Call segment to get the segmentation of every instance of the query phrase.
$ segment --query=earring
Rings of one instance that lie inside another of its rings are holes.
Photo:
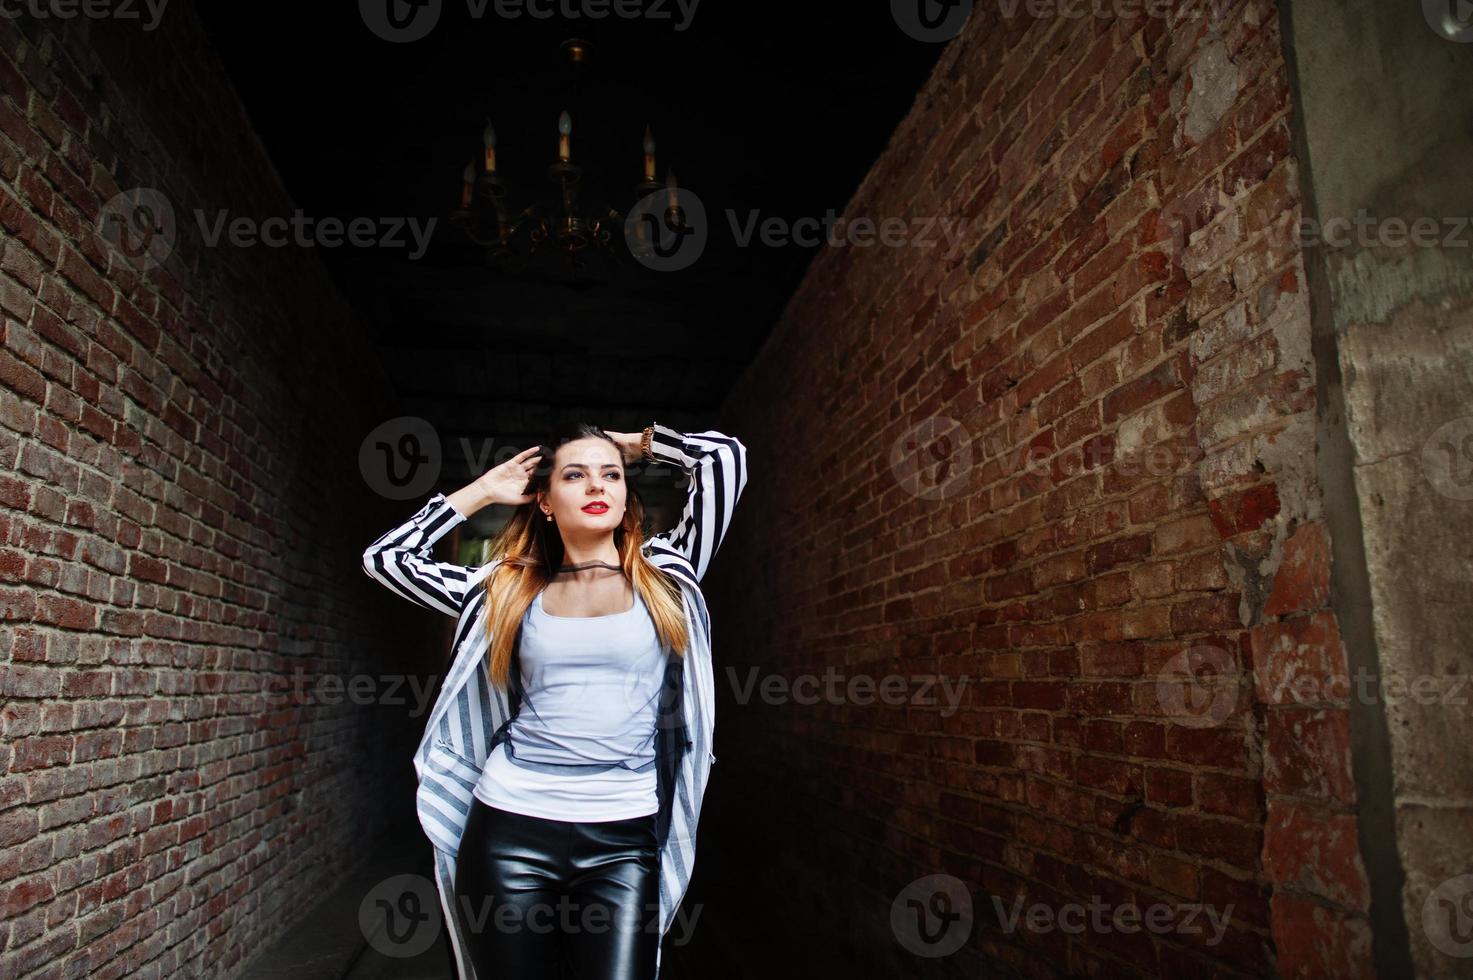
[[[545,512],[546,520],[550,522],[553,520],[552,516],[549,512]]]

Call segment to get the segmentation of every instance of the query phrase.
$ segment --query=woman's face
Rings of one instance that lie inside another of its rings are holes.
[[[556,449],[547,492],[538,504],[544,514],[550,512],[554,523],[564,531],[612,531],[621,525],[625,514],[626,488],[620,451],[612,442],[601,438],[592,437],[568,442]]]

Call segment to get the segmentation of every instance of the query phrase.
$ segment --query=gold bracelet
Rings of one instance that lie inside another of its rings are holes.
[[[653,434],[653,426],[646,426],[643,431],[640,444],[643,457],[649,461],[654,461],[654,456],[652,451],[651,442]]]

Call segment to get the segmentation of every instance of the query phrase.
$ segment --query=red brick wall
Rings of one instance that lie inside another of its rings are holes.
[[[979,4],[849,205],[845,216],[968,219],[960,248],[830,246],[817,256],[781,324],[730,400],[723,421],[752,447],[753,483],[716,584],[717,665],[781,675],[942,675],[969,683],[957,713],[917,704],[738,704],[728,685],[717,719],[725,750],[712,782],[730,801],[710,818],[749,858],[760,926],[784,922],[879,976],[911,975],[937,963],[901,952],[889,928],[890,901],[915,878],[947,871],[968,886],[975,916],[962,970],[1011,968],[1029,975],[1369,975],[1368,893],[1358,853],[1344,686],[1323,685],[1345,664],[1328,598],[1328,552],[1315,467],[1315,394],[1307,291],[1296,235],[1301,203],[1277,10],[1265,0],[1242,0],[1168,24],[1157,18],[1002,18],[1002,5]],[[1170,906],[1183,931],[1000,929],[991,896],[1059,909],[1067,902]],[[1186,933],[1185,904],[1202,903],[1231,918],[1220,943]],[[1319,684],[1308,698],[1283,684],[1298,675]],[[940,485],[903,483],[919,462]]]
[[[358,442],[383,413],[384,380],[316,256],[299,250],[204,248],[192,211],[291,216],[293,208],[187,6],[171,5],[156,33],[114,20],[0,18],[0,503],[0,976],[223,976],[237,971],[299,917],[396,812],[412,821],[414,727],[403,709],[268,701],[265,679],[413,670],[404,651],[444,649],[390,628],[380,589],[361,574],[361,548],[407,512],[403,503],[373,507],[356,468]],[[165,266],[140,272],[98,234],[102,203],[133,187],[157,188],[174,206],[182,234]]]

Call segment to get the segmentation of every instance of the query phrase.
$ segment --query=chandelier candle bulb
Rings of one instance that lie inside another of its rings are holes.
[[[559,160],[565,163],[570,161],[570,136],[572,127],[570,114],[565,110],[560,115],[558,124],[559,136]]]
[[[559,272],[580,283],[607,282],[628,263],[638,264],[649,251],[644,221],[634,221],[632,229],[625,229],[625,217],[603,200],[590,202],[584,198],[584,165],[597,163],[593,159],[574,161],[572,150],[573,115],[582,111],[576,83],[569,94],[558,94],[533,112],[533,158],[537,156],[535,131],[556,116],[559,154],[546,165],[546,185],[530,190],[531,200],[497,171],[497,125],[507,125],[495,102],[476,106],[473,119],[481,136],[481,147],[470,146],[460,206],[451,205],[449,217],[459,234],[457,246],[478,248],[487,266],[514,274],[538,274],[561,264]],[[665,221],[684,220],[673,174],[667,181],[658,165],[653,113],[643,109],[614,147],[613,168],[590,171],[601,179],[630,166],[633,137],[642,136],[643,178],[635,188],[637,201],[658,200],[661,189],[667,188],[671,207],[665,210]],[[564,43],[562,50],[572,65],[579,68],[587,58],[587,42],[576,38]]]
[[[667,171],[667,206],[672,209],[677,207],[678,202],[676,177],[673,170]]]

